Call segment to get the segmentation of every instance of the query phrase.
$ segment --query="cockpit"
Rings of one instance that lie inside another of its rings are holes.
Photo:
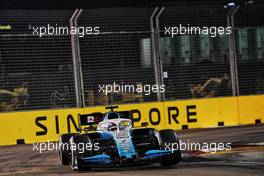
[[[132,124],[131,120],[127,119],[111,119],[113,120],[109,120],[101,122],[98,126],[97,130],[106,131],[117,131],[130,130],[128,129],[132,128]]]

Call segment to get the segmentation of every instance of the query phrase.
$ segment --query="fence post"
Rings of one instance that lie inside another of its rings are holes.
[[[236,49],[235,35],[234,24],[234,16],[237,11],[238,10],[240,6],[239,5],[237,6],[233,6],[227,14],[227,26],[232,28],[232,32],[229,36],[229,54],[230,72],[231,78],[232,92],[233,96],[239,96],[239,88],[238,79],[237,66]]]
[[[81,106],[79,107],[85,107],[84,89],[83,82],[83,78],[81,62],[80,49],[79,37],[77,35],[75,41],[76,50],[77,58],[76,56],[77,62],[77,71],[79,74],[78,73],[79,83],[79,93]],[[78,26],[78,19],[81,14],[83,10],[84,9],[80,9],[78,13],[74,19],[74,24],[77,29]]]
[[[156,43],[156,39],[154,23],[154,18],[159,8],[157,7],[156,7],[150,18],[151,41],[150,43],[151,45],[151,56],[153,64],[154,69],[155,81],[156,85],[159,85],[159,76],[158,71],[157,56]],[[157,92],[157,101],[160,101],[160,94],[161,93]]]
[[[78,75],[77,73],[76,58],[75,41],[75,36],[73,35],[71,35],[71,47],[72,51],[73,65],[74,78],[75,88],[76,104],[77,107],[80,107],[79,93],[78,88]],[[80,9],[76,9],[73,14],[71,18],[70,19],[70,27],[74,27],[74,19],[77,14],[79,10]]]
[[[164,11],[165,7],[162,7],[159,12],[155,18],[156,24],[156,42],[157,58],[158,71],[159,77],[159,84],[158,84],[159,86],[164,84],[163,73],[163,66],[162,59],[161,48],[160,33],[159,22],[159,18],[162,12]],[[164,101],[165,101],[165,94],[163,91],[161,95],[161,100]]]
[[[78,34],[74,35],[71,35],[71,41],[72,53],[73,63],[74,75],[75,89],[76,103],[77,107],[84,107],[84,99],[82,77],[82,73],[80,61],[80,54],[79,41]],[[82,9],[76,9],[71,18],[70,19],[70,25],[71,29],[72,27],[77,28],[77,20],[80,15],[82,11]]]

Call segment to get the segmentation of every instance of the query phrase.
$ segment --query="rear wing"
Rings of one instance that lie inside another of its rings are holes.
[[[79,121],[81,126],[89,125],[93,125],[98,124],[103,120],[104,115],[105,114],[101,113],[97,112],[99,113],[83,114],[79,114]]]

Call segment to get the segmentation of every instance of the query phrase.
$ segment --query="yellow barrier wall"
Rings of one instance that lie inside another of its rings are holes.
[[[164,103],[165,111],[165,118],[169,118],[169,107],[178,107],[179,111],[178,120],[178,124],[171,120],[171,125],[168,121],[167,126],[169,128],[178,129],[182,129],[183,125],[187,128],[200,128],[217,127],[219,122],[224,122],[224,126],[232,126],[238,124],[239,115],[238,113],[237,98],[233,97],[229,97],[227,98],[213,98],[209,99],[191,100],[182,101],[166,102]],[[174,110],[174,114],[177,112]]]
[[[263,123],[264,121],[264,95],[261,95],[257,96],[244,96],[238,97],[239,107],[238,105],[240,115],[239,124],[255,124],[257,120]]]
[[[235,97],[217,98],[188,100],[148,103],[120,105],[117,111],[127,110],[125,111],[131,111],[132,115],[135,120],[135,126],[140,126],[142,122],[148,122],[149,126],[159,129],[169,128],[176,129],[199,128],[203,128],[223,126],[230,126],[259,123],[264,121],[264,95],[259,96],[251,96]],[[0,145],[10,145],[22,140],[26,143],[56,141],[61,133],[75,132],[78,124],[77,118],[78,114],[85,114],[95,112],[107,112],[104,106],[99,107],[95,107],[79,109],[49,110],[24,112],[0,113]]]

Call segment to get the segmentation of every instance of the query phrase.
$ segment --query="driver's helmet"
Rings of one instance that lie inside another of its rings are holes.
[[[115,123],[111,122],[108,124],[108,131],[116,131],[117,129],[117,125]]]
[[[130,124],[128,123],[130,122],[125,121],[121,121],[119,124],[119,128],[120,130],[124,130],[128,128]]]

